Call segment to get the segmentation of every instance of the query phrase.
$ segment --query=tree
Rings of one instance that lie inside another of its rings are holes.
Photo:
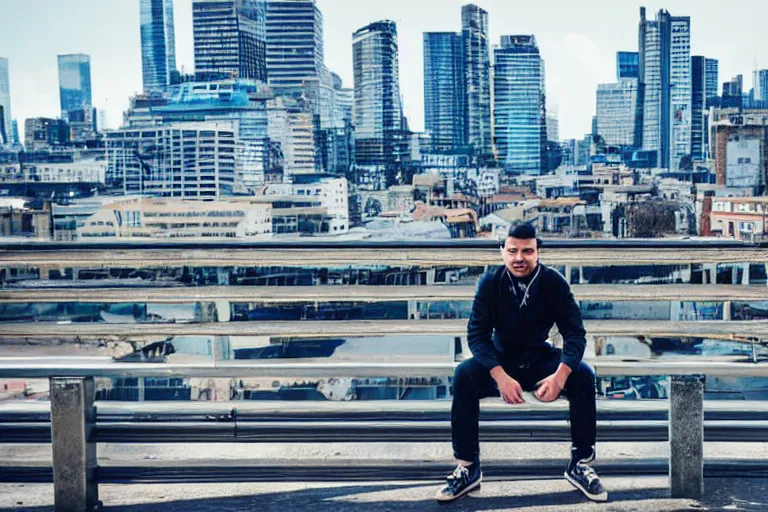
[[[628,236],[636,238],[654,238],[663,236],[665,234],[674,234],[676,228],[675,213],[678,208],[678,203],[659,200],[650,200],[642,202],[627,204],[625,210],[626,214],[627,228]]]

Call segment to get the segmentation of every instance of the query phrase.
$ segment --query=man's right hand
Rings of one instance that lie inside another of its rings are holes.
[[[513,404],[521,404],[525,403],[522,393],[522,388],[518,382],[507,374],[500,365],[492,369],[490,373],[492,377],[496,382],[501,396],[506,403]]]

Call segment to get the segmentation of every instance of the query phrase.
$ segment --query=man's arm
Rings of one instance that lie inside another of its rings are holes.
[[[584,328],[581,313],[568,284],[563,277],[557,274],[553,292],[555,293],[554,308],[555,322],[564,341],[561,360],[562,364],[566,366],[572,371],[576,369],[582,360],[586,345],[586,332]]]
[[[477,285],[467,330],[467,341],[474,358],[490,371],[494,367],[500,366],[499,355],[493,344],[492,338],[493,330],[492,314],[493,286],[493,273],[482,276]]]

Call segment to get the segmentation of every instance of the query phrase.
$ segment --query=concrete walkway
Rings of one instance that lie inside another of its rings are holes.
[[[520,510],[529,512],[552,511],[639,511],[660,512],[685,511],[768,511],[768,479],[706,479],[706,495],[701,503],[688,500],[668,499],[668,479],[661,477],[616,477],[603,479],[610,493],[610,501],[605,504],[591,504],[562,479],[552,480],[485,481],[481,490],[452,504],[439,505],[432,499],[438,483],[390,482],[381,484],[315,483],[160,484],[100,485],[100,498],[104,504],[104,510],[118,512],[197,512],[210,511],[233,512],[237,511],[284,512],[307,510],[314,512],[419,511],[477,511],[498,512]],[[53,490],[51,484],[0,484],[0,512],[53,512]]]

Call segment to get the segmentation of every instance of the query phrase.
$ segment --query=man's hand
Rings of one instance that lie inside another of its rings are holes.
[[[525,403],[522,394],[522,388],[518,382],[507,374],[504,371],[500,365],[491,369],[491,375],[496,382],[501,396],[506,403],[513,404],[521,404]]]
[[[571,370],[565,365],[561,363],[556,372],[537,383],[537,390],[535,391],[535,395],[540,401],[549,402],[556,400],[564,388],[566,382]]]

